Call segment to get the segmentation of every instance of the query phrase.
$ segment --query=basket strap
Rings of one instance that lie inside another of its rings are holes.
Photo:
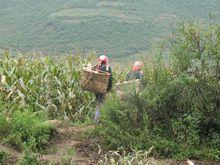
[[[105,66],[106,67],[106,71],[102,71],[100,72],[109,72],[109,65],[103,65],[99,68],[99,72],[101,70],[100,69],[104,67]]]

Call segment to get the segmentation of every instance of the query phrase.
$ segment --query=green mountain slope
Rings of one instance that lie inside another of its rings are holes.
[[[10,48],[26,50],[39,49],[44,49],[48,51],[71,51],[75,52],[79,50],[88,51],[95,51],[99,53],[106,53],[115,57],[122,57],[140,52],[150,48],[153,43],[167,37],[175,26],[180,22],[193,19],[207,22],[209,19],[209,13],[216,13],[218,22],[220,19],[220,0],[131,0],[87,0],[85,1],[79,0],[0,0],[0,48]]]

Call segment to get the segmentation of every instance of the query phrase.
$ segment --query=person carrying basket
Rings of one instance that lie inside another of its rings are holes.
[[[109,91],[112,87],[113,76],[112,75],[112,70],[108,63],[108,59],[105,55],[101,55],[98,59],[98,63],[95,67],[95,69],[99,71],[100,72],[106,72],[110,73],[108,84],[107,91],[108,93]],[[94,119],[97,125],[99,123],[100,113],[100,108],[101,104],[105,103],[104,102],[106,93],[95,93],[95,95],[97,102],[96,110],[95,114]]]

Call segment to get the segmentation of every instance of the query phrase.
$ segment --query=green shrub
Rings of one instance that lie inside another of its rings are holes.
[[[137,106],[141,108],[141,100],[139,100],[139,97],[135,97],[131,96],[133,97],[127,98],[127,100],[136,98],[135,102],[136,103],[132,102],[129,105],[129,101],[125,102],[121,101],[119,98],[115,97],[113,99],[106,102],[101,111],[102,117],[101,119],[102,123],[98,128],[97,132],[101,138],[101,143],[105,145],[105,149],[108,149],[115,150],[119,147],[129,148],[132,147],[140,149],[144,147],[146,147],[146,142],[148,139],[148,119],[146,115],[146,113],[144,113],[144,109],[138,109]]]
[[[32,149],[28,149],[30,148],[26,146],[25,149],[23,157],[19,162],[18,164],[21,165],[31,165],[29,164],[34,165],[39,165],[40,164],[38,160],[37,159],[36,155],[33,154],[31,150]]]
[[[17,111],[13,113],[12,118],[10,124],[11,126],[10,133],[4,140],[5,142],[18,149],[22,149],[24,148],[24,144],[31,142],[32,139],[34,139],[34,144],[32,145],[32,149],[35,150],[40,150],[44,148],[48,140],[53,136],[54,130],[52,126],[44,122],[39,118],[34,115],[31,111],[25,111],[23,112]]]

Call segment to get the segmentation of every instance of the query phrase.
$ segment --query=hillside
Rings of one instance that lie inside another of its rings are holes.
[[[178,24],[183,21],[196,20],[208,22],[209,18],[209,13],[216,13],[216,20],[219,21],[220,0],[186,0],[182,1],[178,0],[123,0],[119,1],[113,0],[109,1],[101,0],[89,0],[85,1],[79,0],[20,0],[0,0],[0,48],[12,48],[16,50],[40,50],[64,52],[71,50],[74,53],[78,51],[96,51],[98,54],[103,53],[116,57],[122,57],[135,54],[149,49],[155,41],[159,41],[167,37]]]
[[[0,165],[5,164],[33,165],[38,164],[75,164],[79,165],[90,164],[129,164],[134,165],[139,164],[172,165],[170,164],[191,165],[194,161],[195,165],[220,165],[220,69],[220,24],[216,23],[205,27],[200,24],[186,22],[178,28],[174,36],[175,40],[169,40],[166,44],[170,46],[170,51],[160,53],[152,51],[152,56],[145,60],[142,72],[141,80],[125,81],[127,73],[124,69],[129,67],[123,66],[120,70],[119,66],[112,68],[112,74],[114,78],[113,86],[101,103],[96,99],[95,94],[82,84],[82,68],[94,59],[71,55],[67,56],[40,58],[40,54],[36,54],[36,59],[31,54],[11,54],[5,51],[0,58]],[[102,82],[99,76],[89,74],[86,83],[95,89],[96,85],[92,82]],[[164,58],[166,54],[171,58]],[[135,71],[129,73],[134,75]],[[100,119],[98,123],[95,119]]]

